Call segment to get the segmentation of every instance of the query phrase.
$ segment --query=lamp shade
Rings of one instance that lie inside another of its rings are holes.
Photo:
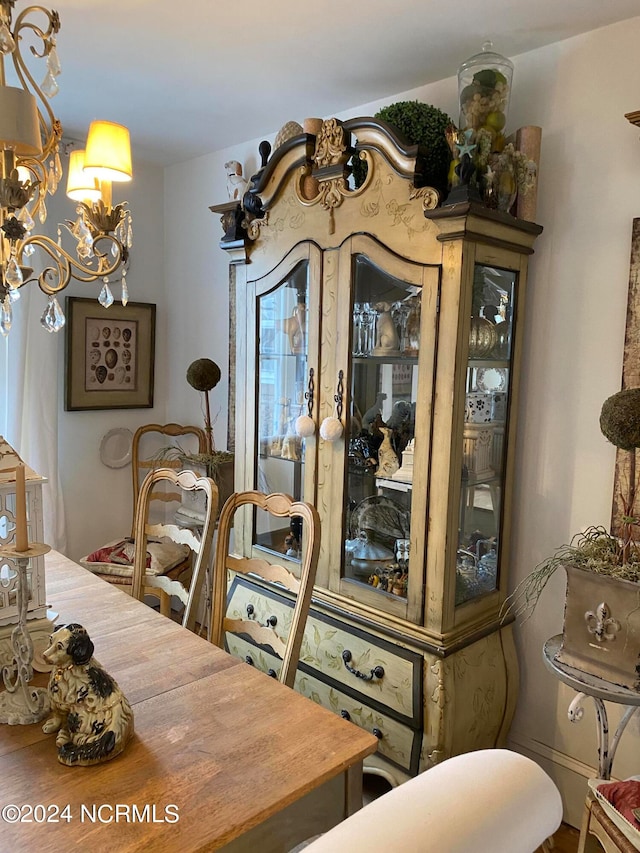
[[[75,201],[88,201],[95,202],[101,198],[101,191],[98,179],[90,176],[84,171],[85,154],[85,150],[73,150],[70,154],[66,195],[71,199]]]
[[[102,181],[130,181],[132,177],[132,171],[129,130],[121,125],[106,121],[93,121],[90,126],[87,141],[84,162],[84,170],[90,176],[95,177]]]
[[[5,86],[0,86],[0,145],[6,149],[13,149],[18,156],[39,155],[42,151],[36,100],[32,94],[21,88]]]

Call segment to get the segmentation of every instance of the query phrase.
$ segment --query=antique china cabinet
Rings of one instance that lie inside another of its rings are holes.
[[[233,202],[211,208],[221,213],[235,302],[235,411],[236,487],[285,492],[316,504],[322,520],[321,551],[311,613],[306,629],[296,684],[299,692],[379,736],[379,751],[365,766],[395,784],[454,754],[504,743],[516,702],[518,673],[511,626],[499,620],[509,578],[510,503],[513,487],[518,381],[528,257],[541,227],[467,201],[438,207],[438,193],[422,184],[422,151],[402,144],[387,124],[367,118],[318,122],[317,134],[301,134],[278,147],[254,178],[242,206]],[[249,512],[235,524],[235,550],[296,567],[298,530],[271,527]],[[286,627],[290,603],[285,592],[245,577],[229,576],[229,611]],[[278,668],[277,658],[245,637],[226,634],[229,651],[266,670]],[[355,156],[367,165],[364,180],[356,189],[349,164]]]

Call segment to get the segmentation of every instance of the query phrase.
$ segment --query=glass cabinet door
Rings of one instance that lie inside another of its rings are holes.
[[[256,356],[257,433],[254,488],[265,493],[282,492],[290,495],[296,500],[303,500],[305,456],[305,444],[295,430],[296,419],[306,412],[305,394],[308,382],[309,300],[309,264],[306,260],[298,263],[286,278],[256,298],[256,318],[258,341]],[[275,552],[297,559],[299,555],[300,531],[296,529],[295,518],[291,524],[272,518],[266,513],[258,513],[254,529],[254,543]]]
[[[350,340],[350,366],[347,389],[349,408],[345,441],[346,464],[343,503],[344,530],[342,556],[342,578],[352,584],[350,594],[362,598],[384,609],[394,601],[406,607],[409,584],[413,497],[413,464],[416,441],[416,411],[418,396],[422,287],[384,270],[364,254],[357,254],[352,260],[352,320]],[[422,409],[422,417],[427,417],[431,407],[429,402]],[[414,565],[421,567],[420,555],[415,554]],[[422,285],[422,278],[412,269],[411,273]]]
[[[497,588],[499,580],[500,535],[502,519],[502,503],[512,367],[512,341],[515,313],[516,272],[477,264],[474,271],[472,309],[470,324],[463,434],[463,458],[459,515],[459,534],[456,569],[456,604],[463,604]]]

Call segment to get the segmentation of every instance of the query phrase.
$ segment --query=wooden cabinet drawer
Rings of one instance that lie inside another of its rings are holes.
[[[338,689],[333,685],[301,670],[297,671],[295,685],[296,691],[329,710],[344,717],[360,727],[379,736],[378,754],[405,772],[413,774],[418,773],[421,740],[422,732],[411,727],[363,703],[356,698]],[[234,656],[244,659],[249,658],[254,666],[266,673],[271,669],[278,672],[280,661],[276,656],[263,649],[254,645],[243,637],[227,634],[226,638],[229,650]]]
[[[312,607],[310,612],[301,649],[299,669],[304,673],[335,684],[336,688],[370,707],[398,718],[411,727],[422,728],[422,656],[354,626],[349,626]],[[248,605],[252,610],[254,618],[263,624],[274,615],[277,620],[275,631],[287,631],[291,620],[291,601],[283,594],[257,586],[243,578],[235,577],[229,592],[228,614],[231,618],[246,617]]]

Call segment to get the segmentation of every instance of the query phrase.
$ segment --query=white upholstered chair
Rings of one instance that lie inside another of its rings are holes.
[[[547,774],[531,759],[509,750],[486,749],[453,757],[384,794],[305,847],[304,853],[414,853],[533,853],[539,848],[551,850],[546,840],[559,828],[562,818],[562,803],[557,787]]]

